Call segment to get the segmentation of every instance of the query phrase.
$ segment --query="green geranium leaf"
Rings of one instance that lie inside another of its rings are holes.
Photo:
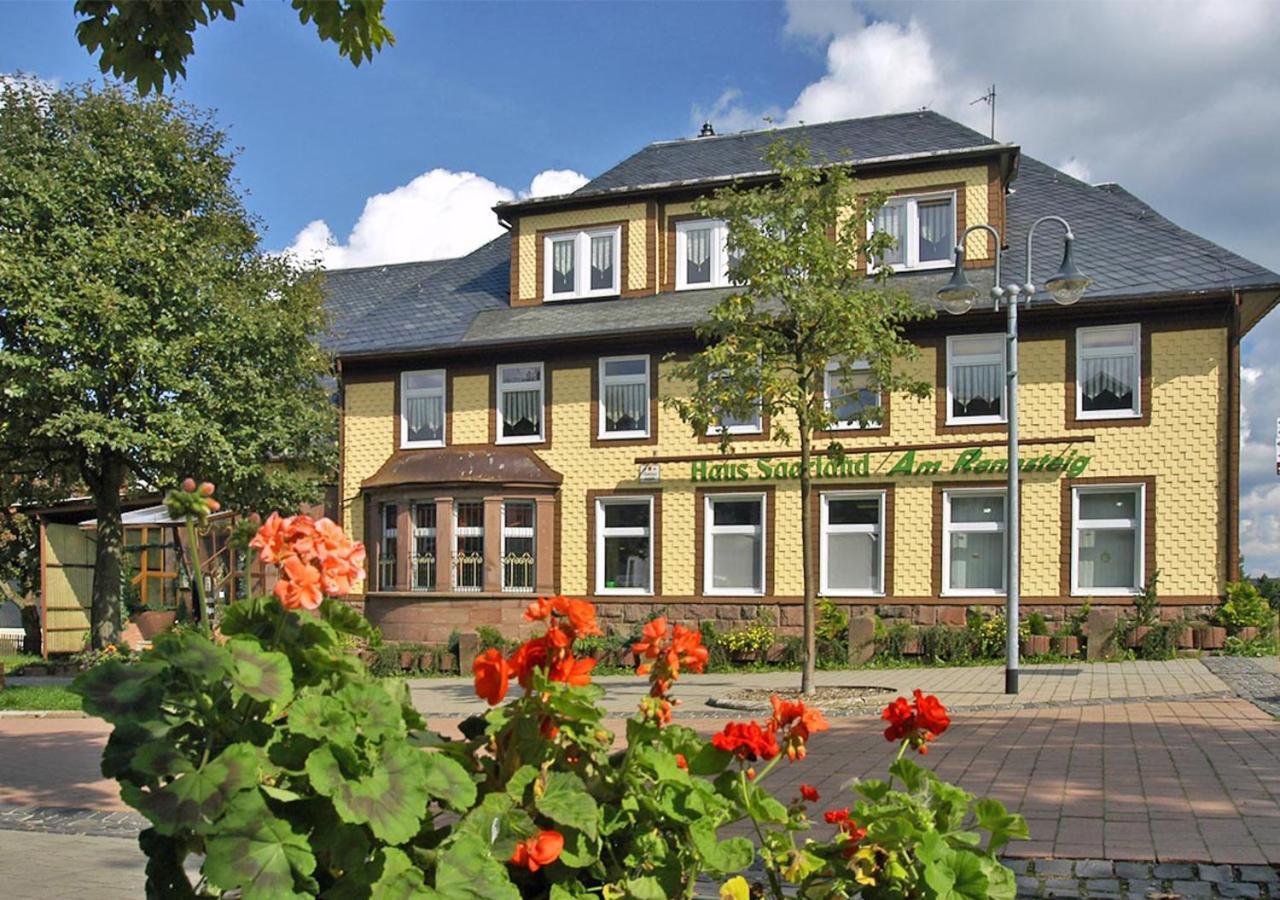
[[[628,879],[624,884],[625,897],[629,900],[667,900],[669,895],[657,878],[653,876],[644,876],[644,877]]]
[[[993,900],[1014,900],[1017,892],[1016,880],[1013,872],[994,859],[984,857],[979,860],[987,880],[987,896]]]
[[[579,882],[575,881],[557,883],[553,885],[549,896],[550,900],[586,900],[595,896]]]
[[[460,900],[520,900],[520,893],[509,879],[505,863],[495,858],[488,844],[474,834],[465,833],[458,836],[442,853],[437,864],[435,889],[444,897]]]
[[[753,844],[746,837],[736,837],[721,841],[717,837],[715,826],[705,819],[694,822],[689,829],[694,845],[704,863],[711,869],[720,874],[730,874],[744,870],[754,861],[756,851]]]
[[[310,891],[298,890],[298,880],[305,888],[315,884],[310,875],[315,869],[315,860],[306,837],[293,830],[290,823],[273,815],[257,792],[242,796],[220,825],[218,833],[207,842],[207,857],[202,870],[210,882],[225,890],[241,889],[244,900],[276,900],[280,898],[303,898],[313,895]]]
[[[887,796],[891,789],[888,783],[879,779],[857,780],[853,785],[853,789],[873,803],[881,802]]]
[[[401,849],[389,847],[382,850],[383,862],[381,875],[371,887],[371,897],[380,900],[418,900],[437,895],[425,885],[423,873]]]
[[[1029,830],[1024,817],[1019,814],[1010,814],[1001,802],[989,798],[978,801],[974,808],[978,826],[990,832],[990,840],[987,848],[988,852],[994,855],[1012,839],[1029,839]]]
[[[424,753],[422,759],[426,774],[426,788],[429,794],[457,811],[462,812],[470,808],[475,802],[477,792],[475,783],[460,763],[439,753]]]
[[[348,822],[368,824],[376,837],[393,844],[403,844],[419,832],[427,803],[426,778],[420,752],[404,744],[396,744],[380,754],[369,773],[364,775],[346,775],[329,746],[321,746],[309,754],[305,770],[315,790],[331,799],[338,814]]]
[[[82,698],[82,707],[85,712],[113,723],[149,718],[157,714],[165,686],[159,676],[167,667],[158,660],[127,664],[117,660],[110,660],[79,674],[70,689]]]
[[[907,791],[913,793],[919,790],[925,783],[931,774],[909,758],[903,756],[892,763],[889,768],[890,773],[901,780],[904,784]]]
[[[333,696],[348,709],[358,732],[368,740],[379,741],[387,737],[404,735],[406,731],[400,705],[379,682],[354,682],[346,685]]]
[[[125,722],[117,725],[110,735],[102,757],[101,769],[103,776],[110,778],[122,778],[135,771],[136,758],[141,748],[156,743],[161,743],[172,728],[168,723],[159,719],[148,719],[137,722]]]
[[[363,638],[373,644],[380,643],[380,634],[366,618],[346,603],[330,598],[324,598],[320,608],[321,617],[337,632]]]
[[[196,896],[185,870],[187,851],[184,841],[160,834],[153,828],[147,828],[139,834],[138,844],[147,858],[146,870],[146,896],[168,898],[175,900],[195,900]]]
[[[504,793],[492,793],[484,796],[480,803],[463,818],[455,829],[455,834],[471,834],[491,848],[495,857],[505,860],[511,856],[516,843],[536,834],[538,829],[529,815],[524,809],[514,805],[512,798]]]
[[[329,695],[317,688],[309,688],[300,693],[289,708],[288,725],[291,731],[318,740],[345,746],[353,744],[356,738],[355,720],[346,705],[340,697]]]
[[[184,630],[179,632],[168,632],[157,637],[154,652],[191,677],[206,681],[217,681],[230,672],[231,660],[228,651],[197,631]]]
[[[153,741],[137,747],[132,763],[133,770],[147,775],[159,777],[169,777],[186,774],[194,771],[195,765],[188,759],[170,742]]]
[[[535,785],[535,807],[540,812],[557,823],[578,829],[591,838],[597,837],[598,811],[596,801],[588,792],[580,777],[571,772],[549,772],[540,797]]]
[[[571,828],[566,828],[562,832],[565,842],[559,861],[570,868],[584,868],[592,864],[599,858],[599,841],[588,838],[579,831]]]
[[[292,670],[287,656],[280,652],[264,650],[254,641],[241,639],[231,641],[226,645],[233,661],[232,682],[236,688],[254,699],[282,706],[288,703],[293,695]]]
[[[252,745],[240,743],[228,746],[222,753],[202,766],[179,776],[162,788],[138,793],[135,805],[155,826],[160,834],[171,835],[182,829],[208,831],[216,820],[222,817],[234,795],[257,786],[264,761],[261,751]]]
[[[240,599],[226,607],[218,627],[223,635],[229,637],[242,634],[264,636],[274,631],[277,621],[286,613],[275,598],[270,596],[258,596]]]
[[[506,792],[517,803],[522,802],[525,790],[538,776],[538,768],[528,765],[523,765],[511,776],[506,786]]]

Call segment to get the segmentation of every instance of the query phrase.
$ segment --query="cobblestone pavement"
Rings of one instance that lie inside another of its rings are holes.
[[[1250,700],[1260,708],[1274,716],[1280,717],[1280,661],[1273,658],[1258,659],[1238,657],[1208,657],[1203,660],[1206,667],[1220,678],[1238,695]]]
[[[1179,863],[1156,863],[1099,859],[1070,860],[1060,859],[1008,860],[1017,875],[1018,897],[1148,898],[1265,898],[1280,898],[1280,870],[1271,866],[1240,866]]]

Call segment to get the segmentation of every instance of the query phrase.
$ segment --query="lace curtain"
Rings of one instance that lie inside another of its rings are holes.
[[[1135,360],[1131,354],[1122,356],[1085,358],[1081,360],[1080,380],[1085,401],[1094,401],[1104,393],[1109,393],[1118,399],[1132,394],[1133,387],[1137,380],[1135,376]]]
[[[613,263],[614,253],[612,236],[596,236],[591,238],[591,290],[601,290],[613,287],[614,282],[613,273]]]
[[[604,403],[607,430],[643,430],[646,426],[648,399],[646,385],[641,383],[616,385],[606,384],[604,392]]]
[[[920,261],[934,261],[950,258],[954,242],[952,233],[953,219],[950,200],[919,203],[917,207],[920,239],[919,255]]]
[[[876,214],[874,230],[878,232],[883,232],[894,238],[896,242],[895,246],[886,250],[880,260],[881,264],[899,264],[903,262],[903,255],[905,242],[903,231],[903,208],[899,205],[885,205]]]
[[[502,408],[505,435],[510,436],[532,435],[540,433],[541,405],[541,390],[508,390],[503,393]]]
[[[574,291],[574,241],[553,241],[553,259],[552,263],[553,273],[553,292],[559,292]]]
[[[686,233],[686,253],[687,263],[686,280],[689,284],[710,282],[711,277],[710,265],[711,255],[711,242],[712,230],[707,228],[689,229]]]
[[[443,399],[438,396],[410,396],[406,398],[406,414],[408,419],[409,439],[414,441],[439,440],[443,432]]]
[[[969,365],[959,364],[953,366],[953,377],[952,392],[954,400],[959,404],[967,406],[975,398],[985,400],[992,404],[998,404],[1002,395],[1003,372],[1001,363],[985,363]]]

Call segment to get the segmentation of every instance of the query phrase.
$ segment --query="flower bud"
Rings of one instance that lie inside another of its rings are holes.
[[[189,478],[184,479],[181,485],[182,491],[190,493],[196,491],[197,485],[193,478],[187,477]]]
[[[210,482],[201,482],[199,486],[199,492],[206,497],[211,497],[215,491],[215,486]]]
[[[210,496],[205,502],[209,512],[217,512],[221,507],[220,502]]]

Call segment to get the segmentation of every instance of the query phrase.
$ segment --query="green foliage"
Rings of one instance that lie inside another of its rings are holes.
[[[718,636],[719,642],[731,658],[748,656],[760,659],[766,658],[778,639],[774,629],[773,616],[762,608],[758,613],[755,621],[746,626]]]
[[[16,685],[12,684],[0,691],[0,710],[29,711],[58,710],[78,710],[82,709],[80,697],[70,692],[67,688],[60,686],[36,686]]]
[[[1280,580],[1264,574],[1251,580],[1274,611],[1280,612]]]
[[[1260,658],[1280,656],[1280,643],[1274,631],[1261,633],[1250,640],[1243,640],[1237,636],[1228,636],[1222,650],[1223,655]]]
[[[1072,612],[1068,614],[1058,633],[1064,636],[1073,636],[1085,639],[1085,628],[1091,607],[1091,601],[1087,599]]]
[[[898,622],[886,628],[881,621],[877,618],[875,631],[876,657],[882,659],[890,661],[898,661],[903,659],[906,655],[905,651],[908,644],[918,635],[915,627],[906,622]]]
[[[918,633],[923,660],[931,664],[951,665],[969,661],[977,654],[975,636],[970,630],[946,625],[937,625],[920,629]]]
[[[1217,610],[1214,619],[1233,633],[1247,627],[1263,629],[1271,627],[1275,619],[1275,614],[1266,599],[1253,583],[1246,581],[1228,583],[1226,598]]]
[[[198,27],[220,19],[234,20],[242,0],[77,0],[74,13],[81,19],[76,28],[77,41],[92,54],[99,53],[99,69],[136,86],[141,93],[163,90],[166,77],[172,82],[186,75],[185,62],[194,50],[193,36]],[[338,44],[339,54],[358,66],[396,38],[383,22],[384,0],[290,0],[302,24],[313,22],[320,39]]]
[[[51,92],[21,83],[0,84],[0,296],[5,297],[0,338],[0,475],[37,474],[81,481],[95,500],[99,534],[91,633],[96,647],[113,640],[120,592],[120,493],[134,483],[166,486],[197,470],[216,482],[224,505],[255,509],[291,508],[315,498],[335,459],[335,413],[323,384],[332,363],[311,339],[326,328],[319,277],[259,247],[258,224],[246,211],[232,176],[234,160],[223,134],[205,113],[160,97],[142,101],[124,90],[73,87]]]
[[[999,659],[1004,657],[1006,653],[1007,632],[1006,619],[1003,611],[997,611],[987,617],[979,608],[970,608],[967,613],[966,622],[966,629],[969,633],[972,644],[973,657],[977,659]],[[1026,636],[1027,623],[1022,622],[1019,627],[1019,635]]]
[[[1046,619],[1042,613],[1037,611],[1031,613],[1027,618],[1026,623],[1026,627],[1029,634],[1035,636],[1048,636],[1050,633]]]

